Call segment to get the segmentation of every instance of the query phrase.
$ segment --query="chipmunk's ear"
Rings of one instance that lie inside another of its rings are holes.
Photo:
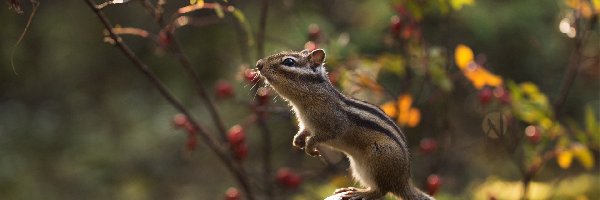
[[[317,49],[310,52],[310,53],[308,57],[311,62],[319,65],[324,63],[325,57],[325,53],[323,49]]]

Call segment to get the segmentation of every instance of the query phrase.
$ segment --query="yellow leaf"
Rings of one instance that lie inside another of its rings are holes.
[[[398,100],[398,104],[399,110],[400,113],[405,112],[409,112],[410,108],[412,104],[413,100],[411,95],[405,94],[406,95],[401,95]]]
[[[562,149],[557,151],[557,162],[560,168],[561,167],[563,169],[568,169],[570,166],[572,162],[573,158],[573,152],[569,149]]]
[[[591,152],[590,151],[586,146],[579,144],[572,146],[572,150],[574,155],[583,167],[589,170],[590,169],[592,169],[594,165],[594,159]]]
[[[418,125],[420,121],[421,117],[421,113],[420,113],[419,109],[415,108],[411,108],[409,114],[407,124],[410,127],[414,127]]]
[[[467,46],[463,44],[460,44],[456,47],[455,52],[455,60],[457,67],[464,70],[467,66],[469,63],[473,61],[474,57],[473,51]]]
[[[395,103],[396,102],[391,101],[389,102],[387,102],[381,105],[380,107],[388,116],[392,117],[396,117],[397,115],[397,107]]]
[[[500,76],[498,76],[486,70],[485,70],[487,73],[486,84],[490,86],[495,87],[501,86],[503,82]]]
[[[198,0],[190,0],[190,4],[195,4],[197,1]]]
[[[486,84],[486,76],[487,76],[483,70],[479,67],[478,66],[473,69],[469,69],[463,70],[464,75],[471,81],[475,88],[480,89],[482,89]]]
[[[578,10],[584,18],[590,18],[595,14],[593,13],[598,13],[600,9],[600,7],[598,4],[600,1],[596,0],[594,0],[594,6],[593,8],[587,0],[565,0],[565,4],[569,7],[575,10]]]
[[[534,84],[530,82],[525,82],[520,84],[521,90],[528,94],[532,95],[533,94],[538,94],[539,92],[539,91],[538,87]]]
[[[552,121],[548,118],[547,117],[543,117],[543,118],[539,120],[539,124],[542,129],[545,130],[549,130],[553,125]]]
[[[460,10],[463,6],[468,5],[472,5],[474,2],[474,0],[450,0],[450,2],[449,2],[451,6],[454,10]]]

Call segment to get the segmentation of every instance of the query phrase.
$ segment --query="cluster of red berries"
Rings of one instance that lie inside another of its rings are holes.
[[[421,31],[416,21],[408,11],[402,6],[398,4],[395,8],[397,15],[392,16],[390,20],[390,31],[394,37],[399,37],[406,40],[412,37],[418,40],[421,36]]]
[[[510,95],[506,89],[502,87],[496,87],[493,89],[488,87],[484,87],[486,88],[481,89],[478,94],[479,100],[482,105],[486,105],[492,101],[494,97],[499,100],[502,104],[509,104],[510,102]]]
[[[245,141],[245,132],[242,126],[240,125],[234,125],[234,126],[230,128],[227,134],[227,138],[231,148],[233,152],[236,159],[241,160],[245,159],[247,157],[248,153],[248,147]]]
[[[287,188],[294,189],[298,187],[301,183],[302,179],[299,175],[288,168],[280,168],[277,173],[276,175],[276,179],[278,183]]]
[[[186,142],[186,148],[190,151],[192,151],[196,149],[197,145],[197,134],[196,129],[186,116],[183,114],[176,114],[173,118],[172,123],[173,121],[173,126],[176,128],[181,128],[185,129],[188,134],[188,136]]]

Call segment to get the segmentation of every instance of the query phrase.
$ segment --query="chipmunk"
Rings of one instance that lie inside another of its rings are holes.
[[[338,189],[333,193],[340,195],[342,199],[355,200],[361,199],[368,200],[381,198],[389,192],[405,200],[426,200],[434,199],[412,185],[410,178],[410,158],[404,135],[398,126],[383,112],[378,107],[368,103],[348,97],[336,90],[329,80],[324,66],[325,52],[321,48],[312,51],[304,50],[300,52],[283,52],[258,60],[256,66],[261,76],[265,78],[269,85],[290,104],[299,122],[299,130],[293,140],[293,145],[304,149],[307,154],[313,156],[320,156],[316,147],[321,144],[331,147],[346,154],[349,160],[353,177],[367,188],[355,188],[351,187]]]

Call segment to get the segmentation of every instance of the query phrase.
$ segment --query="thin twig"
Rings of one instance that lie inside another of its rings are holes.
[[[219,131],[222,140],[227,142],[226,133],[226,129],[224,124],[220,115],[217,111],[214,103],[208,94],[196,71],[193,67],[190,60],[187,56],[183,51],[180,43],[174,36],[172,32],[166,31],[167,36],[172,42],[172,52],[176,58],[177,58],[181,65],[193,81],[196,87],[196,91],[201,98],[203,99],[210,114]],[[143,4],[153,16],[161,28],[164,28],[165,26],[169,26],[161,16],[157,15],[157,12],[154,12],[153,6],[148,0],[144,0]]]
[[[31,24],[32,20],[35,15],[40,4],[40,2],[36,0],[32,0],[31,2],[32,6],[32,11],[24,28],[19,38],[13,47],[12,52],[11,50],[10,60],[14,75],[18,75],[14,63],[14,55],[16,51],[17,48],[24,38]]]
[[[221,143],[210,135],[206,129],[202,127],[193,119],[188,110],[184,107],[182,103],[175,98],[168,90],[164,84],[150,69],[129,47],[118,35],[113,32],[113,26],[108,19],[92,0],[86,0],[86,2],[100,20],[115,42],[116,48],[117,46],[151,82],[159,91],[164,98],[174,107],[188,118],[191,123],[208,146],[223,162],[236,179],[246,194],[248,200],[254,199],[249,183],[245,177],[245,173],[242,167],[229,156],[226,152],[227,152]]]
[[[579,32],[584,33],[575,39],[575,46],[570,56],[569,64],[566,69],[565,76],[561,85],[559,94],[554,104],[554,110],[555,116],[560,116],[560,114],[568,96],[571,88],[579,71],[581,63],[581,50],[589,34],[590,34],[588,30],[576,30]]]

